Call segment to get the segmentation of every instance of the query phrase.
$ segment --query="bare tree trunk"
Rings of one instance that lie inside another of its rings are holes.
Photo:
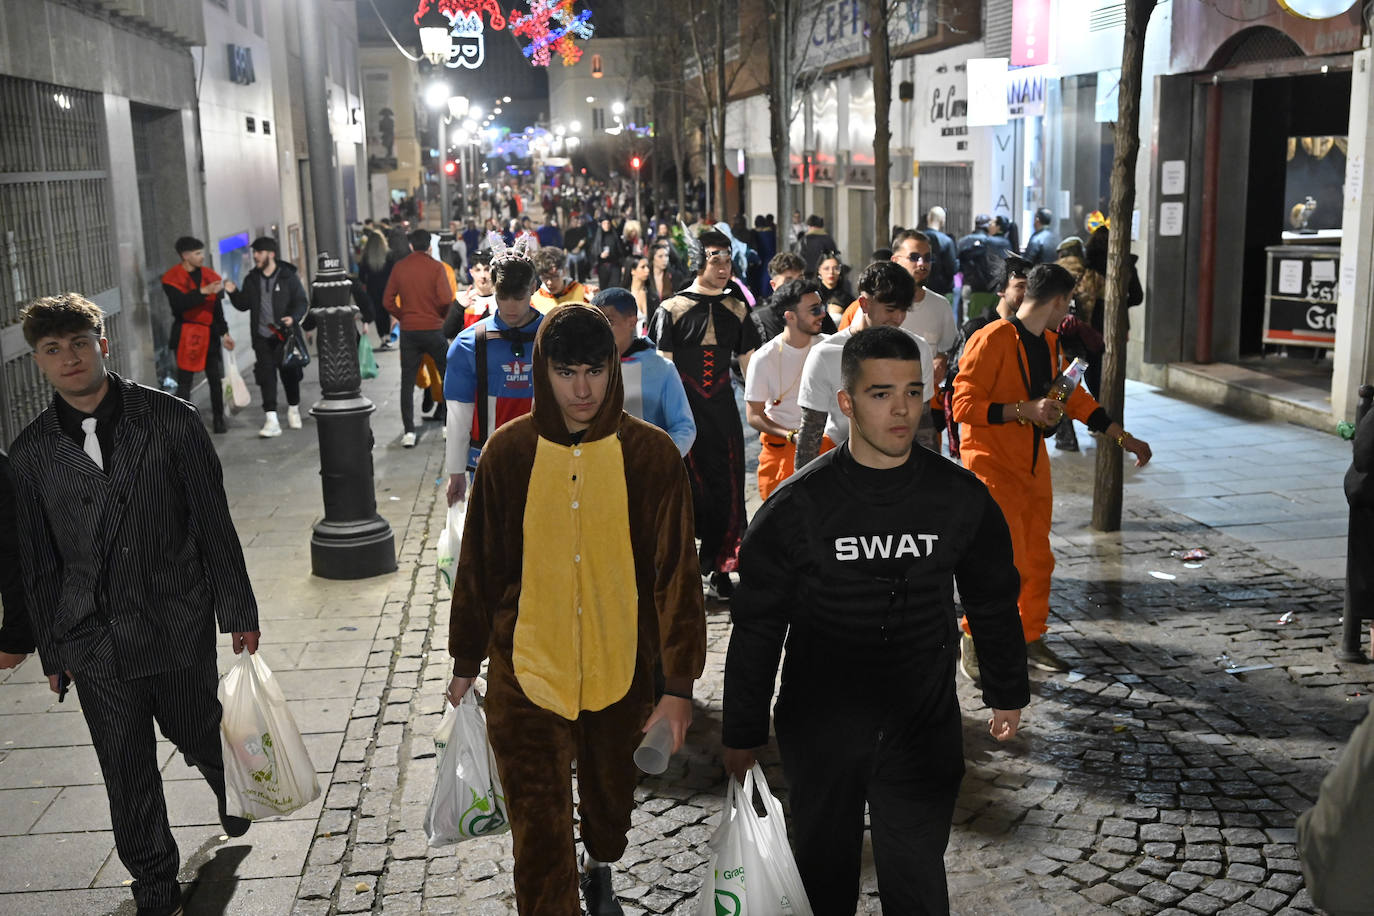
[[[673,123],[671,127],[671,143],[675,174],[677,211],[679,215],[685,210],[686,192],[683,134],[684,122],[684,100],[680,91],[674,91],[673,96]]]
[[[714,84],[715,109],[711,113],[714,118],[714,154],[715,188],[713,198],[716,220],[727,222],[725,185],[726,181],[725,144],[727,94],[725,68],[725,4],[716,4],[715,13]]]
[[[790,119],[793,94],[791,64],[791,30],[794,18],[791,14],[792,4],[799,0],[772,0],[769,25],[770,39],[770,70],[769,91],[770,135],[775,173],[776,200],[775,209],[779,223],[783,224],[791,210],[789,170],[790,166]]]
[[[1112,229],[1110,233],[1104,323],[1106,344],[1101,381],[1101,404],[1111,416],[1124,423],[1124,385],[1125,379],[1127,298],[1129,284],[1131,229],[1136,190],[1135,176],[1139,147],[1140,102],[1143,74],[1143,54],[1147,25],[1158,0],[1126,0],[1125,34],[1119,92],[1119,109],[1114,131],[1114,156],[1109,213]],[[1114,444],[1105,442],[1097,449],[1092,524],[1099,531],[1117,531],[1121,528],[1123,488],[1122,452]]]
[[[889,39],[889,0],[868,0],[867,6],[875,111],[874,156],[874,193],[875,245],[884,245],[888,240],[891,224],[890,177],[890,157],[891,135],[890,122],[891,100],[891,65]]]

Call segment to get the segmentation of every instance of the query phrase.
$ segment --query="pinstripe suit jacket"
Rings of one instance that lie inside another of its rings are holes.
[[[220,463],[195,409],[179,399],[110,374],[123,403],[108,470],[102,471],[61,429],[53,405],[25,428],[12,446],[11,459],[17,486],[21,555],[35,641],[46,674],[81,670],[87,652],[102,635],[101,619],[108,621],[120,674],[125,679],[176,669],[213,656],[216,618],[221,632],[258,630],[257,607],[225,496]]]

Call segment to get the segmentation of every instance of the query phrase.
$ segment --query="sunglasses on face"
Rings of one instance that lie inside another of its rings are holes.
[[[910,253],[906,255],[907,260],[912,263],[931,263],[932,258],[930,254]]]

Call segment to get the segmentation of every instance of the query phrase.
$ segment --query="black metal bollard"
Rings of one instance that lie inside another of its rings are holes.
[[[454,250],[456,243],[456,236],[446,228],[439,231],[438,236],[438,242],[439,260],[453,267],[457,268]]]
[[[1361,649],[1362,630],[1365,620],[1374,616],[1370,609],[1374,604],[1374,584],[1371,580],[1371,572],[1361,553],[1374,535],[1369,517],[1373,513],[1367,508],[1351,505],[1350,511],[1347,546],[1347,573],[1341,645],[1335,653],[1336,660],[1347,662],[1366,662],[1370,660]],[[1367,416],[1374,401],[1374,386],[1362,385],[1359,390],[1359,398],[1356,414],[1357,438],[1362,423],[1373,422]]]
[[[322,252],[312,290],[310,317],[316,327],[319,370],[323,399],[310,409],[317,422],[325,518],[315,525],[311,543],[312,572],[326,579],[359,579],[397,570],[393,530],[376,510],[370,417],[376,407],[362,394],[355,319],[360,310],[352,302],[352,280],[345,272],[339,259]]]

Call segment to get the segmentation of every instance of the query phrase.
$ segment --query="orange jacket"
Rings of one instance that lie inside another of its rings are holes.
[[[860,304],[860,299],[855,299],[844,311],[840,320],[837,325],[837,330],[843,330],[851,324],[859,312]]]
[[[1029,390],[1028,356],[1015,324],[1009,320],[996,320],[976,332],[966,343],[955,380],[952,407],[953,420],[962,423],[960,452],[965,465],[981,478],[987,473],[1005,473],[1034,476],[1042,464],[1048,469],[1044,438],[1036,426],[1018,423],[1015,419],[999,424],[989,423],[989,407],[994,404],[1010,404],[1038,397]],[[1070,395],[1064,410],[1073,419],[1085,422],[1100,406],[1081,385]],[[1053,363],[1051,378],[1057,377],[1067,366],[1055,332],[1046,330],[1044,334]]]

